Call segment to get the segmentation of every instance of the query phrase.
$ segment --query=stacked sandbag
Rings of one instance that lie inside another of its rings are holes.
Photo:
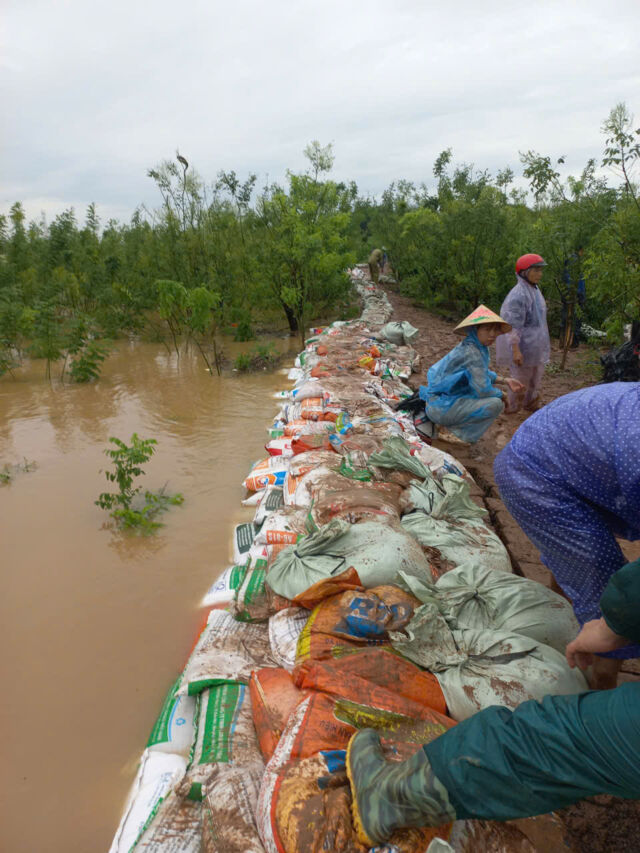
[[[469,562],[443,575],[435,584],[425,584],[409,574],[402,574],[402,585],[423,603],[435,603],[451,629],[468,628],[517,633],[551,647],[562,654],[567,646],[578,634],[579,625],[569,601],[541,584],[516,575],[493,571],[480,563]]]
[[[275,666],[266,626],[247,625],[236,621],[228,612],[212,609],[183,673],[170,690],[151,734],[109,853],[122,853],[137,850],[153,853],[198,853],[202,849],[218,853],[239,853],[262,849],[255,822],[255,803],[264,765],[255,733],[248,686],[252,670],[265,666]],[[250,809],[234,803],[241,790],[246,790],[245,803],[252,799]],[[210,793],[212,786],[216,790],[212,805]]]
[[[361,727],[379,728],[389,758],[402,759],[496,697],[499,682],[510,706],[537,692],[529,682],[570,691],[581,686],[559,667],[557,649],[574,626],[555,598],[540,598],[513,576],[506,551],[469,496],[470,475],[453,456],[422,443],[409,416],[394,407],[412,393],[405,381],[420,365],[412,344],[418,332],[407,323],[390,323],[391,307],[385,293],[355,273],[351,280],[365,304],[360,319],[313,330],[289,375],[294,388],[276,393],[281,409],[268,429],[267,456],[254,464],[244,482],[253,518],[234,527],[232,565],[216,577],[203,600],[209,616],[180,676],[171,688],[145,750],[111,853],[231,853],[322,849],[366,853],[354,834],[344,762],[348,739]],[[489,823],[458,821],[452,826],[395,833],[390,849],[407,853],[442,850],[511,851],[510,840],[520,831]],[[526,850],[526,833],[512,850]]]
[[[588,686],[581,671],[570,668],[563,654],[550,646],[513,631],[464,627],[458,619],[458,629],[451,629],[434,601],[417,608],[411,621],[402,631],[391,633],[392,646],[401,654],[436,675],[445,697],[449,714],[457,721],[461,721],[486,708],[496,705],[513,708],[530,699],[542,700],[546,695],[570,695],[586,691]]]

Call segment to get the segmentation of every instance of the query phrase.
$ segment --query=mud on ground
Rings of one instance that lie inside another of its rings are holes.
[[[539,552],[521,530],[500,499],[493,475],[493,462],[496,455],[508,442],[528,414],[522,412],[515,415],[502,415],[477,443],[471,446],[455,445],[435,441],[434,445],[453,454],[465,465],[477,482],[473,497],[489,511],[491,523],[507,548],[516,573],[551,587],[554,583],[551,573],[541,562]],[[565,824],[573,850],[579,853],[609,853],[613,850],[640,853],[640,802],[602,796],[581,802],[558,813]],[[394,309],[394,319],[407,320],[420,331],[419,340],[412,344],[422,357],[421,372],[413,375],[409,383],[414,390],[425,381],[426,370],[455,346],[461,339],[453,331],[455,324],[429,313],[414,302],[387,286],[386,291]],[[598,351],[584,344],[569,352],[564,372],[559,370],[563,353],[557,349],[557,341],[552,341],[552,357],[542,384],[542,403],[545,404],[562,395],[597,383],[599,374],[594,364],[598,359]],[[625,661],[618,682],[640,680],[640,659]],[[640,558],[640,543],[621,542],[624,553],[630,560]]]

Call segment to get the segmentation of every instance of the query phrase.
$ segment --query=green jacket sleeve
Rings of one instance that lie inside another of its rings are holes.
[[[608,626],[617,634],[634,642],[640,642],[640,558],[623,566],[609,580],[600,601],[600,605],[603,616]]]

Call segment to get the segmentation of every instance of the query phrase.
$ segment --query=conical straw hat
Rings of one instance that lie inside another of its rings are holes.
[[[512,327],[499,316],[490,309],[484,305],[480,305],[459,324],[454,330],[457,334],[465,334],[469,328],[478,326],[484,324],[500,324],[502,328],[500,333],[505,333],[510,331]]]

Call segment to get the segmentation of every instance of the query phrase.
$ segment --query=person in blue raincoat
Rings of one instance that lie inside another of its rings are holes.
[[[505,384],[514,395],[525,390],[518,380],[499,377],[489,366],[490,358],[489,347],[499,335],[510,331],[510,325],[484,305],[480,305],[457,326],[455,332],[465,336],[462,342],[430,368],[427,373],[427,385],[420,387],[419,394],[425,405],[425,415],[429,422],[440,429],[431,428],[431,436],[451,441],[451,434],[456,439],[470,443],[476,442],[504,410],[504,393],[495,384]],[[421,424],[421,434],[430,436],[426,426]]]

